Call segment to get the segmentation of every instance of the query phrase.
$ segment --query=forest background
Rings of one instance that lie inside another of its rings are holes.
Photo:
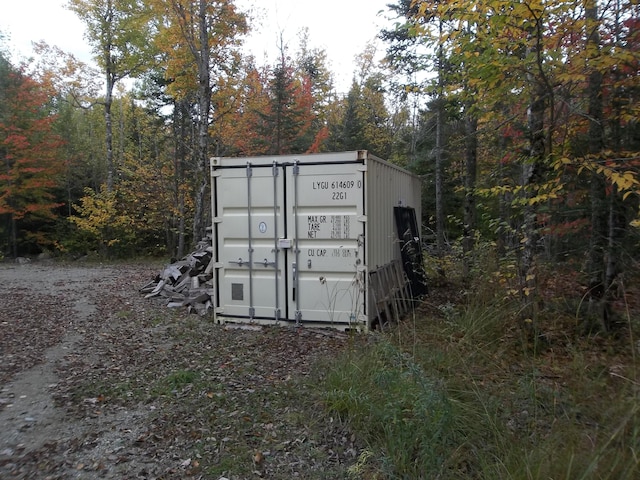
[[[364,348],[348,350],[317,371],[316,393],[309,397],[310,425],[345,420],[363,448],[349,471],[350,478],[507,478],[636,479],[640,471],[639,264],[640,242],[640,4],[635,0],[488,0],[394,1],[386,9],[394,24],[380,33],[386,59],[378,63],[373,44],[360,54],[348,93],[337,94],[327,56],[302,29],[297,46],[281,42],[277,60],[263,65],[241,49],[253,21],[230,0],[69,0],[68,4],[86,26],[97,69],[50,45],[37,44],[35,57],[13,64],[4,45],[0,50],[0,255],[8,257],[48,255],[74,259],[91,253],[98,258],[181,257],[203,237],[211,222],[209,167],[210,156],[276,155],[363,149],[414,172],[423,179],[423,238],[430,291],[408,322],[378,326],[390,335],[367,336]],[[247,459],[247,473],[256,467]]]
[[[637,266],[640,145],[639,107],[640,7],[634,1],[445,1],[436,3],[405,0],[390,4],[385,14],[395,19],[394,26],[379,33],[387,51],[384,62],[377,62],[373,44],[360,54],[348,94],[337,94],[325,50],[314,48],[306,30],[301,30],[296,46],[281,42],[278,60],[262,66],[240,49],[251,26],[251,19],[230,0],[70,0],[68,6],[85,24],[98,69],[91,68],[68,53],[43,43],[36,45],[36,57],[13,65],[5,47],[0,52],[0,250],[4,256],[47,254],[79,256],[92,252],[111,257],[141,255],[182,256],[202,237],[211,221],[208,159],[212,156],[287,154],[363,149],[421,175],[424,184],[423,233],[440,277],[448,272],[447,257],[460,259],[463,276],[471,275],[480,258],[494,258],[496,267],[509,266],[499,276],[502,288],[523,301],[523,318],[530,320],[536,316],[540,263],[567,264],[584,289],[576,293],[593,303],[605,329],[611,328],[609,310],[620,282]]]

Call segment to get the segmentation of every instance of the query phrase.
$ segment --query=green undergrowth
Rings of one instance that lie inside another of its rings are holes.
[[[381,334],[376,334],[366,347],[353,349],[325,367],[321,386],[324,404],[330,415],[336,415],[366,442],[366,447],[350,471],[353,478],[404,479],[640,479],[640,388],[632,335],[585,336],[572,326],[571,319],[541,319],[532,344],[531,333],[522,328],[517,319],[517,304],[480,296],[470,296],[457,304],[442,302],[427,306],[413,318]]]
[[[327,406],[343,420],[349,421],[354,429],[361,434],[385,465],[383,469],[392,471],[396,465],[402,465],[405,474],[414,477],[424,471],[441,471],[449,451],[456,443],[457,432],[451,403],[438,383],[426,375],[422,368],[407,355],[387,341],[380,341],[366,351],[349,355],[331,370],[326,379],[325,401]]]

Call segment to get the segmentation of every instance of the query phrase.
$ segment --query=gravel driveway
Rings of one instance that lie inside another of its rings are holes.
[[[323,412],[317,389],[310,385],[321,377],[322,361],[351,346],[355,339],[339,332],[278,327],[249,329],[213,325],[208,319],[167,308],[138,294],[138,288],[153,278],[163,265],[93,265],[34,263],[0,265],[0,478],[33,479],[108,479],[203,478],[219,479],[270,478],[276,479],[303,478],[316,479],[349,478],[348,470],[360,453],[357,439]]]

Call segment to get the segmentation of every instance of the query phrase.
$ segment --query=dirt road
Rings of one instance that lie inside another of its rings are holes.
[[[170,309],[144,298],[136,291],[159,271],[161,265],[66,265],[33,263],[22,265],[0,263],[0,478],[35,479],[111,479],[198,478],[226,479],[261,478],[347,478],[347,468],[359,455],[358,442],[333,419],[322,416],[316,393],[309,389],[308,378],[317,360],[332,356],[353,341],[344,334],[287,328],[239,329],[210,324],[207,319]]]

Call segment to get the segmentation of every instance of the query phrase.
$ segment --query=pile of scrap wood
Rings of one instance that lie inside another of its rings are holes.
[[[213,298],[212,250],[210,238],[206,238],[198,244],[197,249],[180,260],[170,264],[150,282],[142,287],[140,291],[147,298],[157,297],[165,301],[168,307],[186,307],[190,313],[207,314],[213,307],[212,296]]]

